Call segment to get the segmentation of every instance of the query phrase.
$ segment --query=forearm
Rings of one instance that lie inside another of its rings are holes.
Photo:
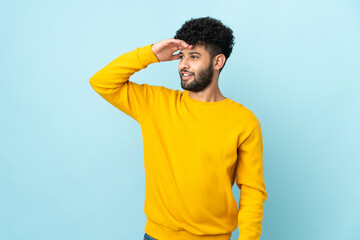
[[[146,68],[149,64],[154,63],[159,61],[151,50],[151,45],[147,45],[147,46],[140,48],[134,50],[126,53],[118,57],[111,62],[103,68],[94,74],[90,79],[90,84],[97,93],[104,94],[110,94],[117,89],[125,84],[129,79],[131,75],[140,70]]]
[[[107,65],[90,78],[90,84],[95,91],[108,102],[140,123],[141,121],[149,110],[155,98],[154,88],[146,83],[140,84],[130,81],[128,81],[131,75],[140,70],[145,68],[152,63],[158,62],[158,60],[151,49],[151,45],[147,45],[147,46],[133,50],[120,56]]]
[[[239,240],[259,240],[261,235],[262,223],[263,216],[264,202],[267,198],[266,191],[265,193],[257,189],[244,185],[242,185],[241,190],[239,205],[238,221],[239,229]]]

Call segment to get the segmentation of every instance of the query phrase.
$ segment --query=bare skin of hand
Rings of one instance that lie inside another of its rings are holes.
[[[180,55],[178,54],[172,54],[175,52],[179,50],[186,49],[191,49],[193,46],[186,43],[185,41],[177,39],[166,39],[154,44],[151,46],[152,50],[156,56],[159,60],[160,61],[169,61],[173,60],[180,59]]]

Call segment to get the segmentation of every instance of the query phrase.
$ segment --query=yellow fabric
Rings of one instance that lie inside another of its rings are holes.
[[[263,204],[267,197],[264,180],[262,157],[263,148],[260,122],[248,108],[228,98],[217,102],[204,102],[189,97],[187,90],[182,91],[146,84],[139,84],[129,81],[131,75],[151,64],[159,62],[149,45],[121,55],[95,74],[90,80],[91,87],[102,97],[111,104],[137,121],[140,125],[143,136],[145,175],[145,202],[144,211],[147,217],[145,232],[154,238],[161,240],[228,240],[239,223],[240,240],[254,240],[260,238],[263,213]],[[232,186],[236,181],[241,193],[239,208],[232,192]],[[126,135],[119,135],[125,141]]]

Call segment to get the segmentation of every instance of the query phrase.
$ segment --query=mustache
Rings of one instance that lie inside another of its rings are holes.
[[[189,73],[193,74],[195,73],[185,70],[181,70],[180,73]]]

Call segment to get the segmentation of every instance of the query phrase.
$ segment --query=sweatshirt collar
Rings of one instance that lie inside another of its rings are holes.
[[[194,99],[189,96],[189,92],[188,90],[184,90],[183,92],[184,100],[185,101],[192,106],[203,108],[215,108],[223,106],[232,102],[232,100],[226,97],[226,98],[220,101],[212,102],[202,101]]]

